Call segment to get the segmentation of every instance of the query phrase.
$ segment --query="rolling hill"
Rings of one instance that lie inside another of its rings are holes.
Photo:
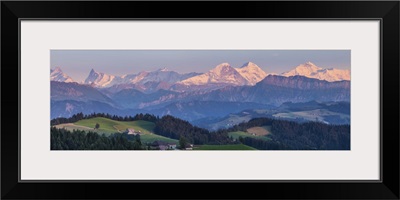
[[[101,117],[95,117],[95,118],[79,120],[78,122],[72,123],[68,123],[56,125],[57,128],[64,128],[68,130],[74,130],[72,129],[87,131],[91,131],[103,134],[109,135],[115,133],[121,133],[128,129],[133,129],[141,132],[140,137],[142,142],[146,143],[150,143],[156,141],[162,141],[172,143],[178,143],[178,141],[176,140],[161,136],[153,133],[153,131],[155,124],[151,122],[141,120],[135,121],[118,121]],[[96,130],[94,128],[97,122],[100,126],[100,128]]]

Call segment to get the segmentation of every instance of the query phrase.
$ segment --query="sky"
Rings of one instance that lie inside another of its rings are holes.
[[[84,81],[92,68],[96,71],[119,76],[126,74],[135,74],[144,71],[151,71],[164,68],[181,73],[196,72],[205,73],[219,64],[227,62],[234,68],[240,67],[247,62],[252,62],[256,64],[267,73],[282,73],[293,69],[299,65],[309,61],[322,68],[350,69],[351,58],[351,50],[50,50],[50,58],[51,68],[61,67],[62,71],[71,77],[76,81]]]

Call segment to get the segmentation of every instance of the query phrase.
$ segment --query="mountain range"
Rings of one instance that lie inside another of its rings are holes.
[[[93,68],[83,83],[77,83],[59,68],[51,70],[51,118],[62,117],[69,117],[78,112],[89,114],[95,112],[100,112],[123,116],[138,113],[149,113],[161,116],[166,115],[172,115],[190,121],[224,117],[232,113],[237,113],[243,110],[272,109],[280,106],[288,102],[299,103],[312,101],[325,102],[350,102],[350,70],[322,69],[309,62],[298,66],[293,70],[277,75],[268,74],[251,61],[238,68],[234,68],[228,63],[223,63],[205,73],[191,73],[181,74],[164,68],[158,70],[117,76],[96,72]]]
[[[167,87],[175,83],[189,78],[198,75],[198,73],[194,73],[181,74],[164,68],[153,71],[144,71],[137,74],[129,74],[121,76],[117,76],[105,74],[106,73],[96,72],[93,68],[83,83],[91,85],[95,87],[102,88],[112,87],[117,88],[123,86],[121,89],[130,86],[139,89],[146,90],[149,88],[153,89],[158,87],[162,88],[163,85],[167,86]],[[152,88],[147,86],[152,85]],[[150,84],[152,83],[158,83],[156,84]]]
[[[185,80],[178,82],[178,84],[189,85],[198,85],[215,84],[238,85],[254,85],[268,75],[254,63],[248,62],[240,68],[234,68],[228,63],[223,63],[217,66],[213,69],[203,74],[189,78]]]
[[[212,90],[221,88],[227,86],[239,86],[248,85],[252,86],[264,79],[268,75],[278,75],[272,73],[268,74],[253,62],[248,62],[238,68],[234,68],[228,63],[223,63],[218,65],[214,68],[205,73],[197,73],[195,72],[183,74],[163,68],[153,71],[143,71],[136,74],[128,74],[120,76],[111,75],[95,71],[93,68],[83,83],[98,88],[106,88],[106,92],[114,93],[124,89],[135,89],[146,93],[150,93],[162,89],[180,92],[198,90]],[[321,68],[310,62],[296,66],[293,70],[280,74],[280,76],[290,77],[291,76],[303,76],[331,82],[346,80],[350,80],[350,70],[344,70],[331,68],[327,69]],[[57,68],[51,71],[51,81],[66,82],[75,82],[71,77],[64,73],[58,66]]]

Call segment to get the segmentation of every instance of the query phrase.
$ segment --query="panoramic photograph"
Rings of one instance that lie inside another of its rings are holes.
[[[350,150],[350,88],[351,50],[346,50],[50,50],[50,135],[50,150],[105,150],[176,151],[267,150]]]

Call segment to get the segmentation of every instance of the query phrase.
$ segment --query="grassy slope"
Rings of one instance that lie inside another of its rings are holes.
[[[162,136],[154,134],[142,134],[140,137],[142,142],[145,143],[150,143],[156,141],[163,141],[165,142],[178,144],[179,141],[174,139],[169,138]]]
[[[256,150],[256,149],[246,145],[240,144],[236,144],[234,145],[204,145],[197,147],[194,148],[194,150]]]
[[[257,136],[264,136],[270,134],[271,134],[271,126],[263,126],[261,127],[254,127],[247,129],[248,134],[249,133],[253,133]]]
[[[88,127],[76,125],[72,123],[67,123],[63,124],[55,125],[56,128],[70,130],[68,131],[79,130],[87,131],[98,132],[96,133],[103,134],[99,132],[98,131]]]
[[[140,130],[143,133],[150,133],[153,129],[155,125],[151,122],[144,121],[138,120],[140,121],[124,121],[122,122],[100,117],[99,117],[94,118],[81,120],[73,124],[92,128],[94,128],[96,123],[99,123],[100,127],[99,132],[109,133],[122,132],[126,130],[128,128],[132,128],[136,130]]]
[[[96,123],[100,123],[100,128],[95,132],[100,133],[110,134],[118,132],[123,132],[128,128],[132,128],[138,131],[141,131],[141,140],[145,143],[149,143],[158,140],[173,143],[178,143],[178,140],[172,139],[151,133],[155,126],[155,124],[151,122],[139,120],[137,121],[117,121],[105,118],[99,117],[94,118],[81,120],[71,125],[57,125],[59,128],[64,127],[68,129],[76,129],[88,131],[89,130],[93,131]]]

